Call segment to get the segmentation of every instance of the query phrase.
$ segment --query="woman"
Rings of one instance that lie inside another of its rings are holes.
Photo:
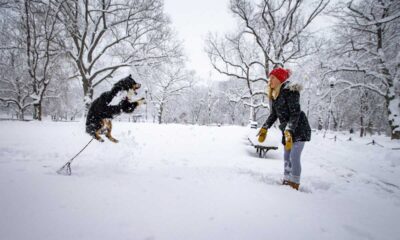
[[[284,185],[288,185],[297,190],[299,189],[301,172],[301,164],[300,160],[302,151],[306,141],[310,141],[311,137],[311,130],[306,116],[300,107],[300,96],[301,86],[297,84],[292,84],[287,80],[290,75],[290,71],[282,68],[275,68],[269,75],[269,96],[271,103],[272,101],[270,115],[259,132],[259,142],[263,142],[267,136],[267,131],[274,123],[278,118],[280,123],[279,127],[283,134],[282,139],[282,143],[285,147],[284,152],[284,178],[282,184]]]

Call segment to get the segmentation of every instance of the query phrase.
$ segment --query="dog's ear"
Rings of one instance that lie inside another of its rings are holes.
[[[133,85],[134,84],[136,84],[136,82],[133,78],[131,74],[127,77],[127,79],[129,82],[129,83]]]

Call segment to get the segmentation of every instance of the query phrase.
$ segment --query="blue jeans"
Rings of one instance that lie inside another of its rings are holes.
[[[301,154],[305,144],[305,142],[294,142],[292,146],[292,149],[288,151],[284,149],[284,180],[288,180],[289,181],[300,184],[301,168]]]

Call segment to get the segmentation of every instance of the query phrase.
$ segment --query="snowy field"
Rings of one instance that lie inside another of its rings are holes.
[[[266,159],[258,158],[253,147],[249,145],[248,136],[255,139],[256,130],[243,127],[226,126],[218,127],[122,123],[114,121],[113,136],[121,141],[117,144],[93,142],[72,164],[72,176],[57,175],[55,171],[80,150],[90,139],[84,132],[83,123],[25,122],[0,122],[0,240],[35,239],[39,240],[74,239],[141,239],[145,240],[240,239],[246,240],[285,239],[369,239],[386,240],[399,239],[400,231],[398,221],[400,214],[400,151],[391,149],[400,147],[400,141],[392,141],[382,136],[372,137],[384,147],[367,145],[371,141],[371,137],[361,139],[353,136],[354,141],[346,141],[350,136],[338,135],[338,141],[322,137],[322,133],[313,133],[313,140],[306,145],[302,160],[303,168],[301,190],[297,191],[279,184],[283,169],[282,146],[276,151],[269,152]],[[280,141],[279,131],[268,131],[267,144],[274,144]]]

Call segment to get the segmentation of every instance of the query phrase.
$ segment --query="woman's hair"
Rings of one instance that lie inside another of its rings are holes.
[[[267,95],[270,100],[272,100],[272,92],[273,90],[270,86],[270,82],[268,82],[266,90]]]

